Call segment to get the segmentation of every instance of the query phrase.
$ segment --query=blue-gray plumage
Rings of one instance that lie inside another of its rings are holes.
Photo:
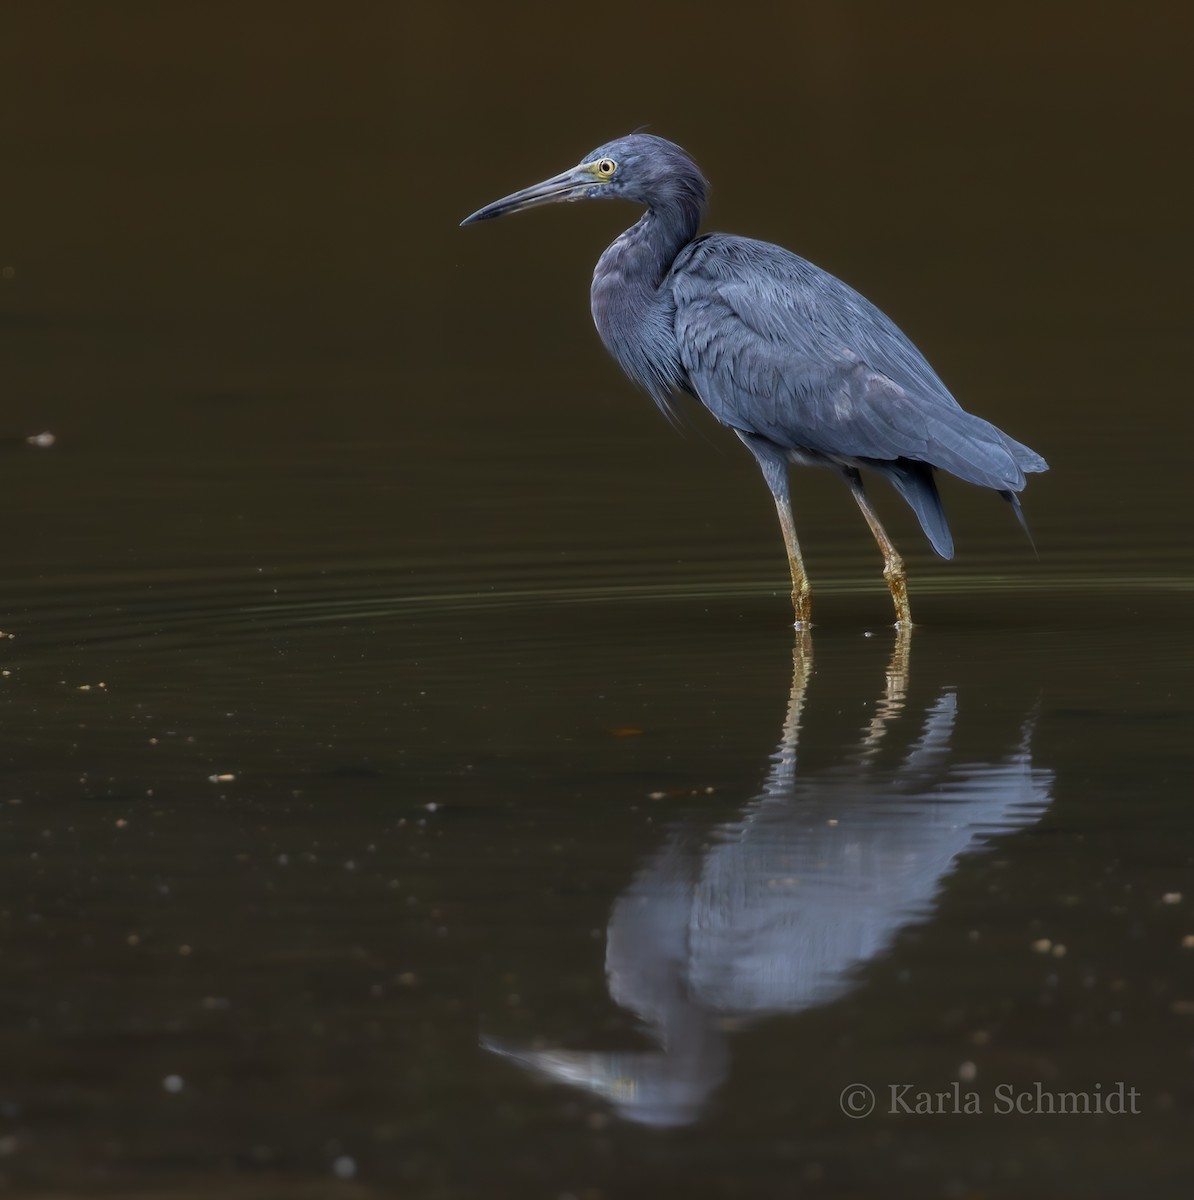
[[[1025,486],[1025,474],[1048,469],[1042,457],[987,422],[963,410],[916,347],[886,316],[846,284],[787,250],[768,243],[717,233],[697,236],[709,185],[683,149],[661,138],[639,133],[605,144],[560,175],[486,206],[466,219],[467,224],[547,202],[599,198],[625,198],[647,207],[644,216],[610,245],[596,265],[591,295],[593,319],[606,347],[630,377],[666,408],[670,394],[687,391],[737,434],[755,456],[772,491],[788,549],[797,628],[810,622],[809,589],[791,517],[787,464],[832,465],[841,470],[881,549],[899,625],[911,625],[904,566],[864,494],[859,467],[885,476],[912,508],[936,553],[950,559],[954,545],[933,475],[936,468],[1004,495],[1024,523],[1016,494]]]

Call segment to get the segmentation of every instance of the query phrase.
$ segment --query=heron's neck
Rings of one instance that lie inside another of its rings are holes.
[[[591,292],[592,314],[603,343],[632,379],[657,395],[676,381],[678,369],[674,333],[671,326],[672,298],[661,285],[681,249],[693,239],[700,224],[701,208],[696,204],[671,203],[650,207],[640,220],[611,243],[596,265]]]
[[[617,238],[603,254],[596,268],[595,281],[606,275],[613,276],[622,288],[647,293],[657,289],[680,251],[696,234],[701,218],[701,209],[695,205],[669,204],[648,209],[637,223]]]

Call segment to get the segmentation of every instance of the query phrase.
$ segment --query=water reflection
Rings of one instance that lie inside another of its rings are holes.
[[[1017,742],[988,762],[956,762],[950,751],[958,713],[958,697],[947,688],[924,712],[904,753],[893,763],[887,753],[906,714],[910,635],[899,637],[875,713],[844,760],[827,769],[800,774],[797,751],[812,666],[811,634],[800,634],[794,648],[792,685],[782,736],[763,787],[735,818],[712,829],[694,821],[675,827],[615,903],[607,927],[606,973],[611,999],[640,1018],[655,1048],[639,1052],[591,1052],[527,1048],[485,1037],[482,1044],[536,1075],[602,1095],[626,1119],[655,1126],[692,1123],[729,1070],[729,1034],[745,1022],[831,1002],[852,988],[859,966],[887,949],[902,926],[927,914],[940,883],[959,855],[980,847],[990,835],[1034,823],[1050,801],[1051,772],[1032,766],[1031,745],[1035,711],[1024,718]]]

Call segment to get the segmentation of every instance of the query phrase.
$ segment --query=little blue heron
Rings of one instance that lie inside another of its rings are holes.
[[[645,206],[646,213],[606,249],[596,266],[591,291],[592,314],[603,343],[627,374],[666,409],[669,395],[683,391],[695,397],[753,453],[773,494],[788,553],[796,628],[808,628],[811,614],[810,591],[793,523],[787,475],[788,464],[833,466],[841,471],[880,548],[899,627],[911,627],[906,569],[864,492],[860,467],[886,477],[913,510],[936,554],[951,559],[954,545],[933,475],[937,467],[978,486],[998,490],[1025,523],[1016,494],[1025,487],[1025,474],[1048,470],[1043,458],[986,421],[963,410],[916,347],[886,315],[839,279],[774,244],[717,233],[698,235],[709,186],[693,160],[679,146],[654,135],[635,133],[600,146],[570,170],[487,205],[461,222],[465,225],[550,202],[619,197]]]

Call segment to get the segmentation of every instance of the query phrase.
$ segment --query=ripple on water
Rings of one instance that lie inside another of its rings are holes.
[[[246,638],[324,623],[351,624],[510,610],[669,604],[683,607],[710,601],[719,605],[787,599],[786,581],[773,577],[627,578],[615,582],[574,572],[569,583],[528,572],[520,578],[507,574],[478,587],[475,578],[425,574],[387,564],[338,565],[324,570],[308,566],[246,571],[165,571],[149,573],[105,573],[26,583],[10,590],[7,629],[20,635],[23,645],[66,640],[89,644],[135,640],[148,636]],[[1067,610],[1069,622],[1101,621],[1127,597],[1146,603],[1180,602],[1194,591],[1194,575],[1178,573],[1107,574],[1081,570],[972,572],[946,568],[914,573],[911,582],[914,609],[921,622],[927,609],[936,621],[984,623],[994,609],[1012,605],[1026,617],[1035,611],[1048,623],[1059,608]],[[882,624],[887,614],[885,588],[875,573],[819,574],[813,583],[818,619],[832,626],[858,616],[858,605],[833,607],[833,597],[870,598],[863,620]],[[970,596],[978,603],[959,603]]]

